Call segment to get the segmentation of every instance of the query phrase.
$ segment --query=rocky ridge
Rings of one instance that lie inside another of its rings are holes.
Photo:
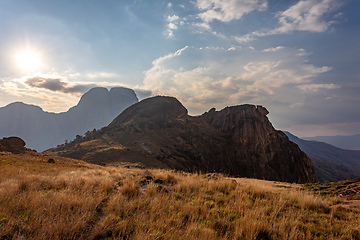
[[[155,167],[168,168],[191,172],[221,172],[233,176],[302,183],[316,181],[316,175],[311,161],[283,132],[275,130],[266,116],[268,112],[263,106],[245,105],[228,107],[218,111],[212,109],[200,116],[189,116],[185,107],[176,99],[172,97],[159,96],[146,99],[130,107],[123,112],[106,127],[92,133],[92,135],[82,139],[77,139],[71,142],[50,150],[47,154],[78,158],[93,163],[106,164],[120,162],[137,162],[149,167]]]

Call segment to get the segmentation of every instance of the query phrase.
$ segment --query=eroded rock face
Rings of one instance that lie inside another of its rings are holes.
[[[9,137],[7,138],[0,139],[0,151],[3,151],[15,153],[22,153],[26,151],[25,145],[27,144],[20,138],[18,137]]]
[[[297,145],[291,142],[283,132],[275,130],[266,116],[269,112],[263,106],[245,105],[228,107],[220,111],[210,111],[202,115],[208,123],[220,130],[231,138],[230,144],[226,147],[228,150],[224,152],[223,159],[230,159],[226,172],[235,175],[247,177],[261,178],[291,182],[303,182],[316,180],[316,175],[310,159],[299,149]]]
[[[119,162],[124,161],[137,161],[148,167],[164,167],[186,171],[221,172],[233,176],[302,183],[316,181],[316,175],[311,161],[304,152],[299,149],[297,145],[289,141],[286,135],[280,131],[275,130],[266,116],[268,112],[263,106],[243,105],[224,108],[220,112],[213,109],[200,116],[194,117],[188,115],[185,107],[176,98],[159,96],[144,100],[128,108],[121,114],[107,127],[100,130],[97,137],[89,144],[84,143],[70,146],[66,149],[52,149],[60,155],[70,157],[75,157],[94,163],[103,163],[103,161]],[[95,146],[99,145],[90,149],[86,146]]]

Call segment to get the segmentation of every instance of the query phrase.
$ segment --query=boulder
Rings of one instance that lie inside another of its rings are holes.
[[[18,153],[22,153],[26,151],[25,145],[26,145],[25,141],[18,137],[9,137],[1,139],[0,140],[0,151],[10,152],[18,154]]]

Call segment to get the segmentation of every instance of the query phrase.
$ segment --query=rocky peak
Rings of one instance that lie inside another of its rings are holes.
[[[213,125],[223,131],[231,133],[235,141],[249,142],[250,138],[254,141],[257,140],[263,136],[266,136],[275,131],[275,130],[266,116],[268,113],[267,109],[261,106],[257,106],[246,104],[242,105],[227,107],[220,111],[215,111],[213,108],[202,116],[206,118],[207,122]]]
[[[108,97],[109,93],[107,89],[103,87],[96,87],[91,89],[83,95],[81,97],[79,102],[76,107],[79,108],[86,108],[93,109],[94,107],[99,105],[104,106],[108,105]]]
[[[117,116],[125,107],[139,101],[134,91],[131,89],[120,87],[111,88],[110,91],[106,88],[102,87],[96,87],[91,89],[82,96],[78,104],[74,107],[72,109],[76,108],[85,110],[89,111],[94,110],[104,110],[104,108],[110,108],[108,109],[114,108],[113,110],[116,115]],[[122,109],[119,111],[117,110]]]
[[[35,113],[37,114],[42,113],[44,112],[42,108],[41,107],[29,104],[26,104],[22,102],[13,102],[2,108],[0,108],[1,109],[4,111],[8,111],[7,110],[16,112],[17,114],[30,113],[30,112],[34,114]]]
[[[142,101],[133,105],[127,109],[116,118],[114,120],[109,126],[109,128],[117,128],[121,126],[130,122],[140,127],[155,129],[165,127],[167,123],[170,123],[176,121],[186,121],[188,112],[186,108],[174,97],[162,96],[157,96],[155,97],[149,98]]]
[[[121,87],[114,87],[112,88],[111,88],[109,92],[112,98],[116,98],[121,95],[121,96],[125,96],[133,98],[137,96],[136,95],[132,89]]]
[[[266,116],[268,113],[269,115],[269,111],[264,107],[260,105],[257,105],[257,110],[262,114]]]

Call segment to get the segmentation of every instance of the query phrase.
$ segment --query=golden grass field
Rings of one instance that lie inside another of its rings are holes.
[[[55,163],[48,163],[49,157],[36,153],[17,155],[2,152],[0,156],[0,239],[177,239],[360,239],[360,210],[356,208],[348,208],[342,205],[341,199],[330,195],[321,195],[315,191],[305,190],[302,185],[265,181],[261,180],[228,178],[218,174],[194,174],[164,170],[91,165],[80,161],[62,158],[54,158]]]

